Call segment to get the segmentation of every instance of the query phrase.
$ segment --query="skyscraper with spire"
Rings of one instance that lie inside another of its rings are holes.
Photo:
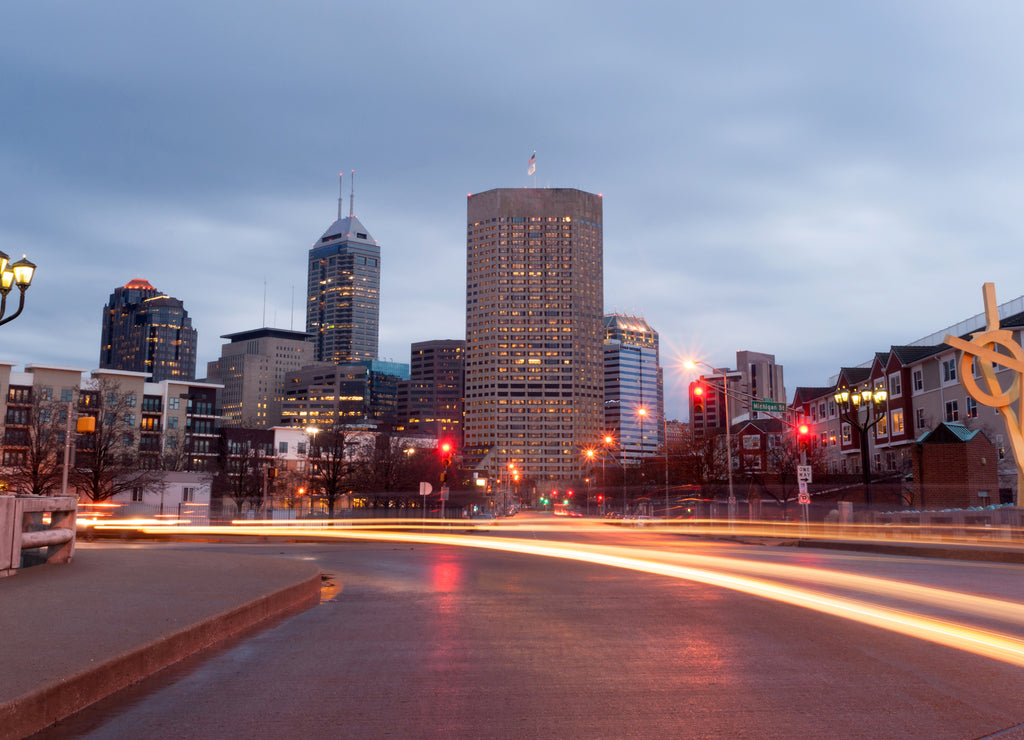
[[[348,217],[342,215],[343,195],[339,192],[337,219],[309,250],[306,319],[306,330],[312,337],[315,360],[340,364],[378,359],[379,329],[380,249],[365,227],[354,215],[354,183],[350,197]]]

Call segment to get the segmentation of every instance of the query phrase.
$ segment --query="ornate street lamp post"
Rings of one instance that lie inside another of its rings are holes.
[[[887,393],[882,386],[873,390],[869,387],[862,389],[839,388],[833,396],[840,413],[840,420],[850,424],[852,428],[857,430],[859,437],[863,482],[866,506],[871,507],[870,476],[870,464],[868,438],[868,432],[885,416]]]
[[[8,323],[18,317],[23,312],[25,301],[25,294],[31,283],[37,266],[24,257],[11,265],[8,254],[0,252],[0,325]],[[3,318],[6,311],[7,297],[15,285],[20,289],[19,305],[15,313],[8,317]]]

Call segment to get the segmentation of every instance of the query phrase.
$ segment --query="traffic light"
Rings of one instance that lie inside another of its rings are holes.
[[[799,424],[796,429],[798,442],[800,449],[805,449],[809,447],[810,435],[810,427],[806,424]]]
[[[705,390],[703,385],[697,382],[692,389],[691,410],[692,414],[704,414]]]
[[[449,440],[443,440],[438,443],[438,450],[442,463],[446,466],[450,465],[454,451],[454,444]]]

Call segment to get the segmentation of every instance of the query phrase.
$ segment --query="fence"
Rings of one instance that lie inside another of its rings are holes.
[[[19,568],[34,562],[68,563],[74,554],[77,505],[77,498],[71,497],[6,496],[0,496],[0,576],[14,575]],[[25,553],[26,550],[43,550],[42,553]]]

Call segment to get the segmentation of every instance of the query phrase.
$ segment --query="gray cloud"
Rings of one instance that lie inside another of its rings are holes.
[[[266,2],[17,4],[0,12],[7,36],[0,58],[0,250],[29,256],[41,266],[25,316],[3,328],[7,360],[93,366],[98,355],[100,309],[113,288],[139,276],[183,300],[200,332],[200,367],[219,353],[220,335],[266,323],[302,328],[306,250],[335,217],[338,171],[357,170],[356,212],[383,246],[382,355],[404,361],[410,341],[464,335],[465,194],[495,187],[530,185],[525,160],[538,151],[538,186],[579,187],[605,195],[606,307],[644,314],[661,333],[668,357],[699,352],[712,364],[729,364],[738,348],[773,352],[786,367],[787,386],[822,384],[841,366],[864,361],[875,351],[919,337],[980,311],[980,283],[995,279],[1002,301],[1024,292],[1018,277],[1022,55],[1015,33],[1024,13],[1016,4],[857,3],[647,3],[554,2],[468,8],[465,3],[308,2],[292,7]],[[669,410],[679,412],[683,379],[671,368]]]

